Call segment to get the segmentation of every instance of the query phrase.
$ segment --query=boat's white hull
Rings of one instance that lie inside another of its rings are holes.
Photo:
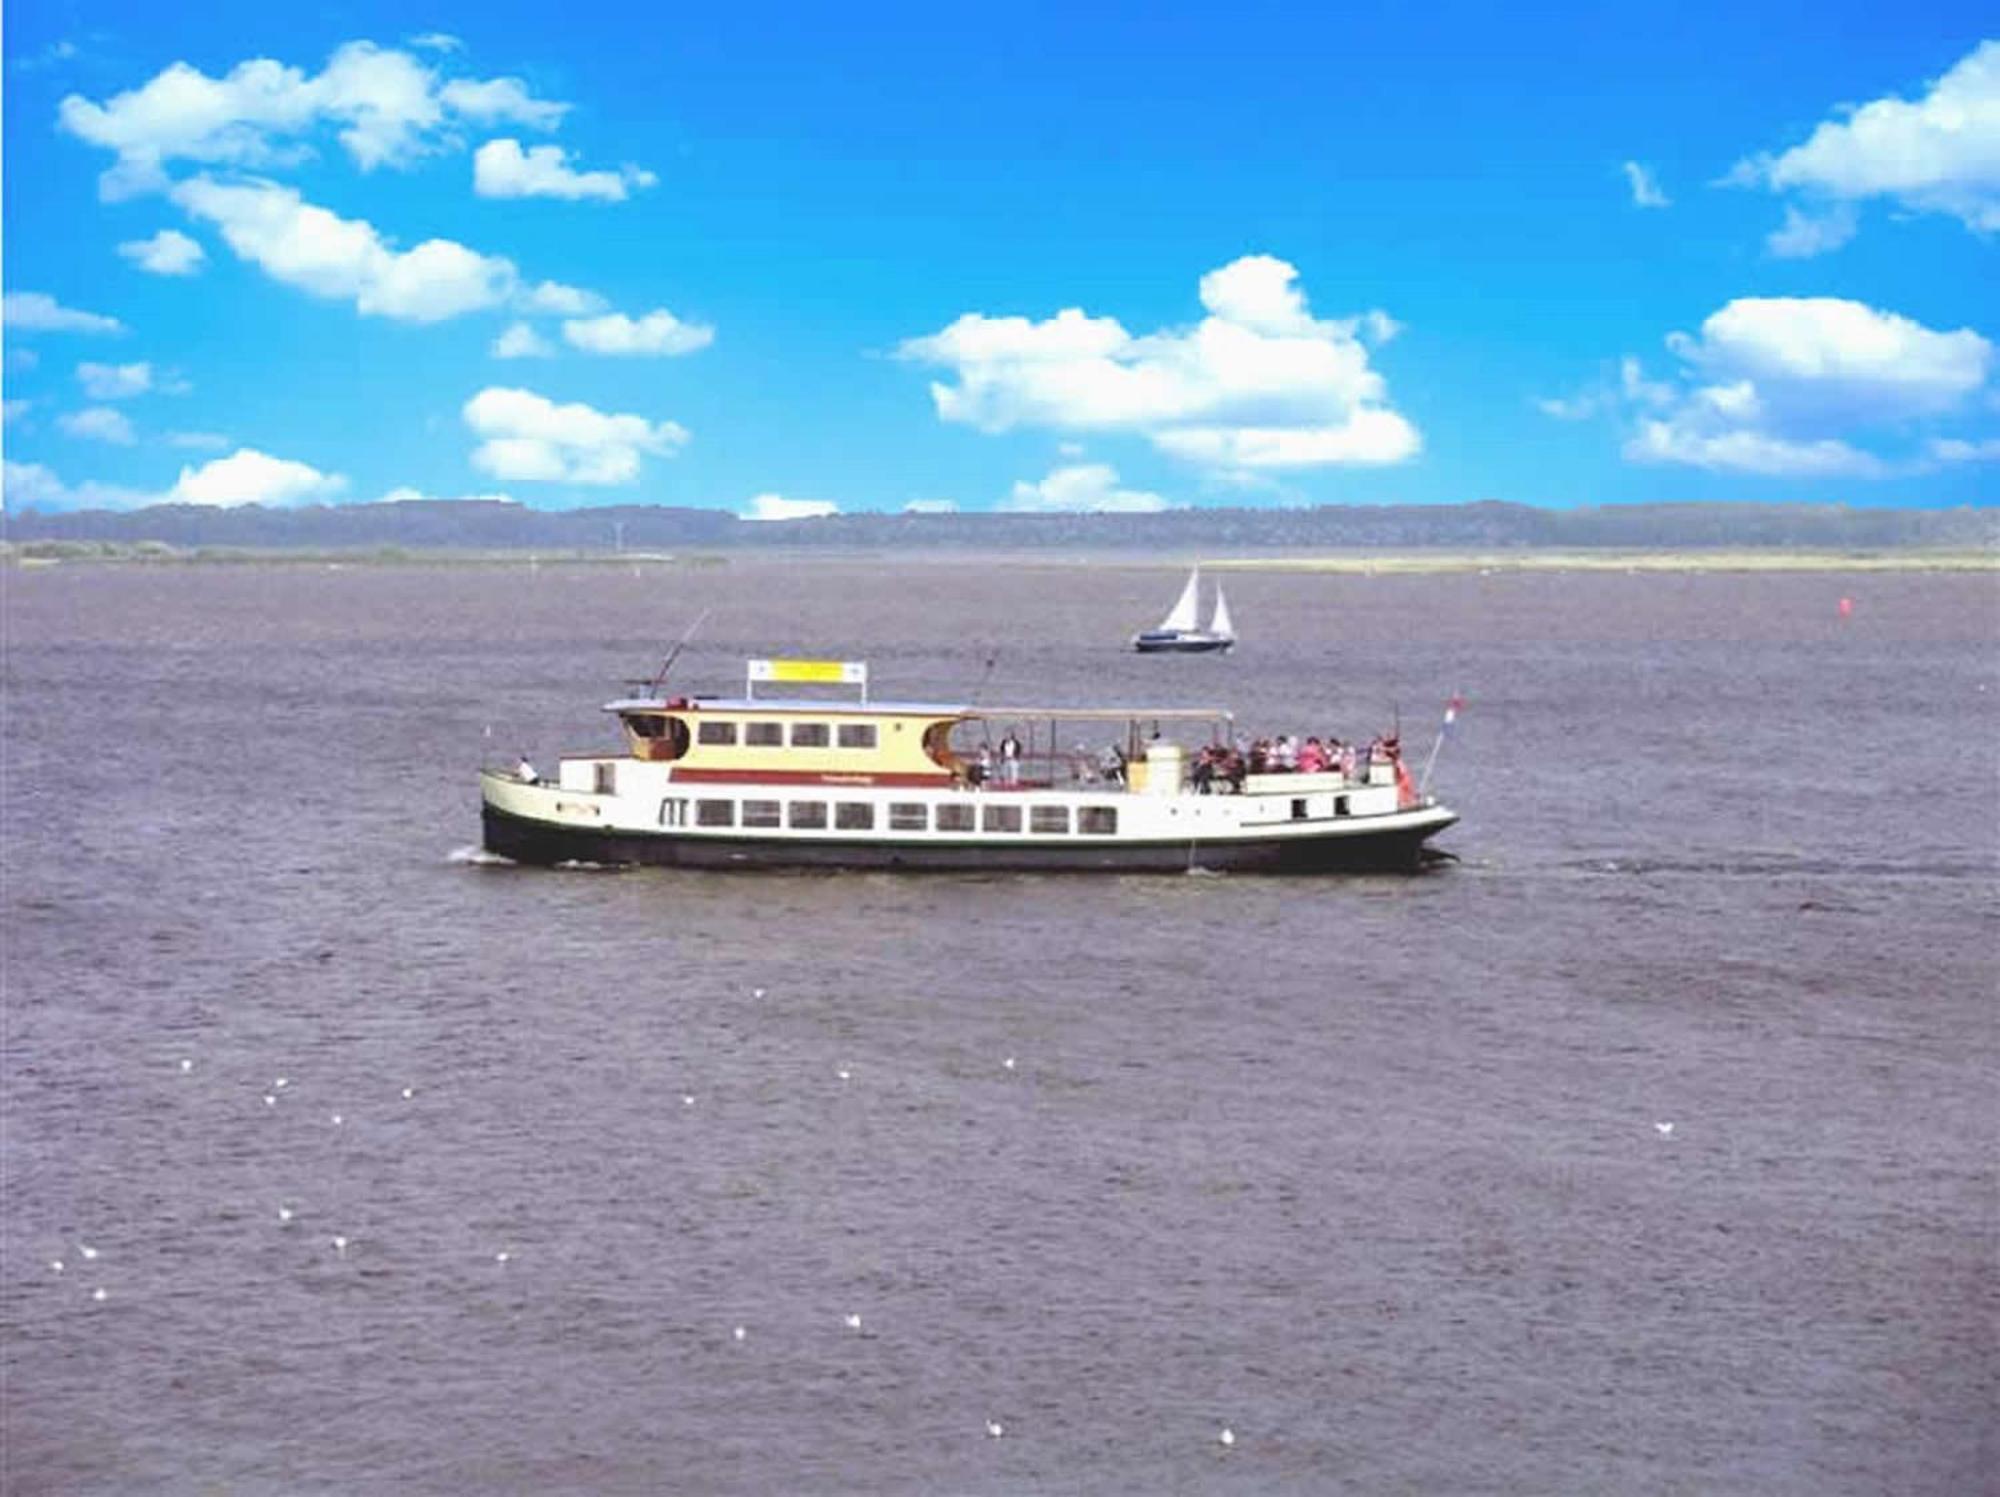
[[[952,788],[673,782],[656,766],[620,762],[628,782],[601,792],[593,784],[597,761],[566,761],[565,772],[576,784],[527,784],[491,771],[482,777],[484,842],[489,851],[527,863],[581,862],[719,868],[791,867],[932,870],[1183,871],[1189,868],[1278,872],[1418,867],[1427,839],[1456,821],[1455,813],[1434,804],[1398,807],[1395,785],[1343,785],[1336,776],[1263,776],[1251,794],[1149,795],[1112,789],[970,791]],[[866,829],[742,826],[744,804],[871,806]],[[941,804],[976,810],[972,829],[939,829]],[[694,825],[701,803],[733,803],[729,825]],[[1017,809],[1020,830],[987,829],[987,806]],[[1035,809],[1064,830],[1031,830]],[[914,822],[921,806],[923,830],[898,829],[893,821]]]

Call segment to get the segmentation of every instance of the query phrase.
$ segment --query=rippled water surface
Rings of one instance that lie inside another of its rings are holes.
[[[1242,576],[1229,584],[1244,647],[1228,658],[1140,659],[1117,648],[1172,601],[1176,567],[755,558],[702,567],[41,569],[5,572],[3,1486],[7,1492],[1409,1492],[1966,1493],[1991,1489],[1996,1459],[1996,785],[2000,785],[2000,618],[1992,579],[1967,576]],[[1465,820],[1441,840],[1461,861],[1424,878],[1067,878],[550,872],[477,859],[476,765],[610,743],[600,705],[712,606],[674,678],[689,689],[736,690],[744,656],[800,650],[869,658],[884,697],[1232,706],[1251,729],[1370,734],[1395,719],[1421,755],[1449,692],[1469,699],[1434,784]]]

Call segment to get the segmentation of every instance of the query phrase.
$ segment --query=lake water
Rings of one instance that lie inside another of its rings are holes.
[[[2000,1048],[2000,591],[1991,575],[1231,576],[1241,648],[1228,658],[1139,658],[1119,648],[1179,591],[1176,566],[756,557],[705,566],[48,568],[4,571],[4,1481],[8,1493],[1977,1493],[2000,1468],[1995,1074]],[[601,705],[713,607],[673,678],[686,689],[737,691],[745,656],[802,651],[869,659],[882,697],[1232,706],[1251,731],[1374,733],[1397,717],[1419,764],[1452,691],[1468,700],[1432,785],[1465,819],[1440,840],[1460,861],[1421,878],[945,877],[555,872],[481,864],[474,769],[613,742]]]

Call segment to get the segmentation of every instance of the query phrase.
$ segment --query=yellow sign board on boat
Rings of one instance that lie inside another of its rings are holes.
[[[749,661],[749,680],[759,682],[865,684],[867,677],[866,662],[799,659],[765,659]]]
[[[867,701],[868,675],[866,662],[798,659],[753,659],[748,662],[746,693],[754,699],[757,683],[812,683],[853,685],[860,689],[862,703]]]

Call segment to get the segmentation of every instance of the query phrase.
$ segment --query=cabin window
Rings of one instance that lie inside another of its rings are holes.
[[[889,808],[889,824],[892,831],[925,831],[928,825],[928,807],[921,803],[892,803]]]
[[[1308,815],[1308,802],[1305,797],[1291,799],[1291,820],[1306,820]]]
[[[835,825],[838,830],[872,830],[875,825],[875,805],[871,802],[840,802],[835,804]]]
[[[1087,806],[1079,809],[1079,833],[1083,835],[1115,835],[1117,831],[1117,808],[1109,806]]]
[[[1033,806],[1030,811],[1030,831],[1040,834],[1067,834],[1069,830],[1069,809],[1064,806]]]
[[[1021,808],[1017,806],[988,804],[982,807],[982,830],[989,832],[1003,832],[1018,833],[1022,826]]]
[[[788,808],[788,825],[795,829],[823,829],[828,825],[827,808],[825,802],[790,802]]]
[[[795,748],[826,748],[830,740],[829,726],[824,723],[793,723],[790,729],[790,745]]]
[[[775,828],[780,825],[780,802],[773,800],[744,800],[741,807],[741,822],[744,827]]]
[[[1334,797],[1333,808],[1333,814],[1338,817],[1349,816],[1350,810],[1349,797],[1342,795]]]
[[[747,746],[768,747],[780,747],[783,743],[783,729],[781,723],[770,721],[751,721],[744,725],[744,741]]]
[[[698,799],[696,803],[696,825],[711,827],[726,827],[735,825],[735,802],[730,800],[712,799]]]
[[[661,716],[634,714],[625,718],[627,725],[636,736],[646,739],[654,739],[662,736],[666,727],[666,719]]]
[[[662,799],[659,818],[661,826],[678,827],[685,825],[687,800],[679,798]]]
[[[940,832],[971,832],[974,828],[974,808],[968,804],[942,804],[936,807],[935,829]]]
[[[843,749],[875,749],[877,742],[876,726],[872,724],[841,724],[838,729],[838,746]]]
[[[698,724],[697,741],[703,745],[735,745],[738,740],[738,725],[735,721],[703,720]]]
[[[607,761],[597,763],[594,767],[594,792],[601,795],[612,795],[616,793],[616,763]]]

